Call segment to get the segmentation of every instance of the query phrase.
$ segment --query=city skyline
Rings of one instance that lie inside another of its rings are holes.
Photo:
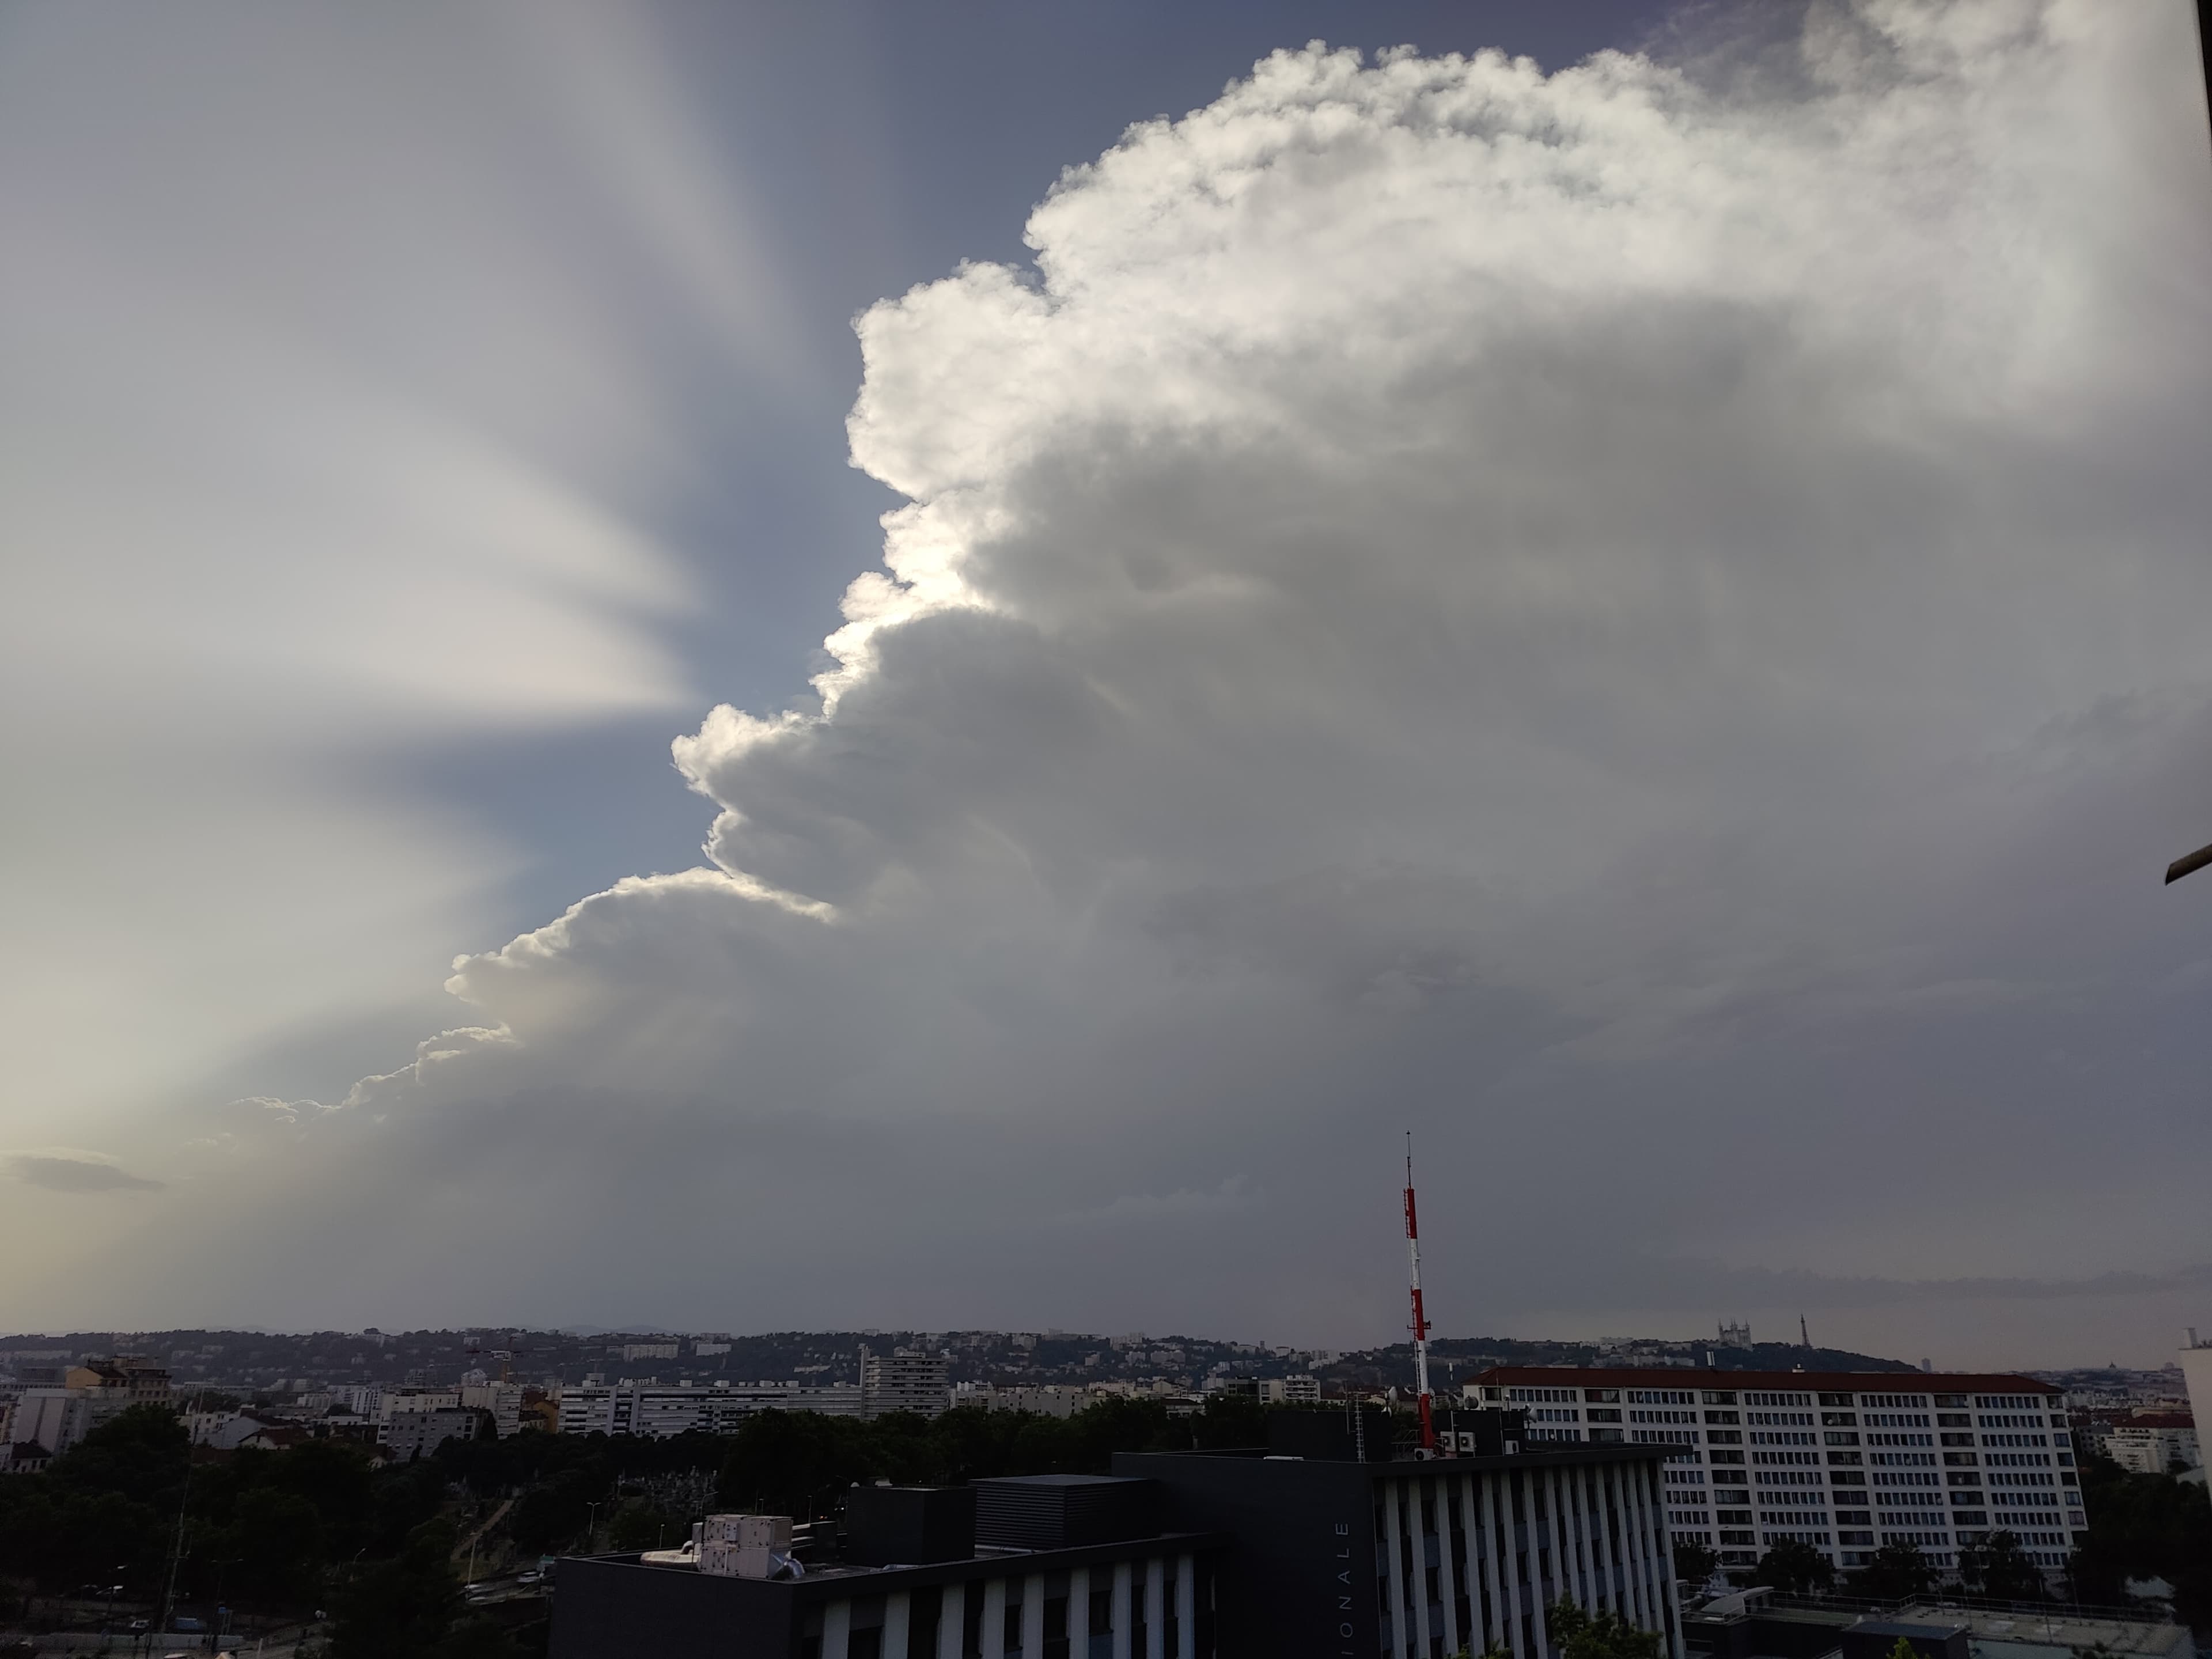
[[[849,3],[701,13],[668,5],[434,18],[19,15],[0,74],[0,191],[33,232],[9,272],[10,606],[9,1086],[0,1120],[0,1327],[638,1319],[692,1328],[1243,1326],[1316,1346],[1372,1346],[1402,1325],[1396,1159],[1414,1134],[1431,1313],[1445,1328],[1543,1336],[1751,1322],[1958,1370],[2161,1361],[2212,1312],[2203,1055],[2212,882],[2159,883],[2212,821],[2212,161],[2190,6],[2050,4],[1129,7],[1109,19]]]

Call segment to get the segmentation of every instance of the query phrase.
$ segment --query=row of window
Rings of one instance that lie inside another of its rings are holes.
[[[1855,1467],[1867,1458],[1883,1467],[1933,1467],[1936,1458],[1933,1451],[1881,1449],[1855,1450],[1863,1437],[1851,1431],[1748,1431],[1751,1443],[1756,1447],[1826,1445],[1828,1463]],[[1737,1431],[1680,1429],[1642,1429],[1627,1431],[1633,1443],[1680,1447],[1669,1462],[1742,1464],[1745,1452],[1717,1449],[1703,1455],[1693,1449],[1701,1439],[1716,1448],[1740,1443],[1745,1434]],[[1986,1462],[1992,1465],[2050,1467],[2055,1457],[2051,1452],[1944,1451],[1944,1462],[1954,1465]],[[1868,1447],[1928,1446],[1932,1436],[1910,1433],[1864,1435]],[[1820,1452],[1789,1453],[1759,1450],[1750,1453],[1751,1461],[1763,1463],[1819,1462]],[[1528,1433],[1535,1439],[1581,1440],[1581,1430],[1532,1427]],[[1621,1440],[1620,1430],[1592,1429],[1589,1438],[1600,1442]],[[1973,1444],[1974,1435],[1946,1436],[1943,1441]],[[2071,1468],[2072,1454],[2062,1451],[2055,1455],[2059,1466]],[[1984,1444],[1993,1446],[2014,1437],[1981,1436]]]
[[[1622,1403],[1652,1406],[1746,1406],[1766,1407],[1811,1407],[1817,1398],[1811,1393],[1715,1389],[1589,1388],[1515,1385],[1484,1388],[1485,1398],[1527,1404]],[[1881,1411],[1927,1410],[1963,1412],[1968,1409],[1995,1413],[2047,1413],[2054,1408],[2047,1398],[2032,1395],[1986,1395],[1829,1392],[1817,1394],[1818,1407],[1832,1409],[1857,1407]],[[2045,1426],[2040,1420],[2031,1423],[1984,1422],[1990,1427]],[[1945,1426],[1971,1426],[1963,1420]]]

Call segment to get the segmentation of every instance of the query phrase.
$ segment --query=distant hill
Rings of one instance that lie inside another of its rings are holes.
[[[1112,1380],[1193,1390],[1224,1378],[1315,1375],[1325,1382],[1368,1390],[1412,1384],[1409,1344],[1341,1354],[1180,1334],[1109,1337],[1066,1332],[890,1331],[672,1334],[651,1329],[478,1329],[289,1333],[239,1329],[0,1335],[0,1380],[23,1366],[119,1352],[143,1354],[167,1364],[180,1393],[208,1388],[247,1398],[286,1396],[340,1384],[451,1383],[471,1370],[544,1386],[577,1384],[590,1377],[668,1382],[791,1381],[815,1384],[857,1382],[863,1346],[880,1353],[904,1346],[948,1354],[953,1382],[1077,1386]],[[1735,1369],[1911,1370],[1904,1363],[1839,1351],[1773,1344],[1726,1350],[1703,1341],[1640,1340],[1626,1345],[1449,1337],[1431,1343],[1433,1384],[1453,1387],[1487,1365],[1696,1364]]]
[[[1433,1339],[1430,1344],[1432,1387],[1459,1386],[1473,1375],[1495,1365],[1656,1367],[1673,1365],[1736,1370],[1787,1370],[1795,1369],[1897,1373],[1917,1371],[1909,1362],[1824,1347],[1771,1342],[1732,1348],[1698,1340],[1638,1342],[1623,1348],[1611,1345],[1483,1337]],[[1409,1387],[1413,1378],[1411,1343],[1344,1353],[1332,1364],[1315,1368],[1323,1380],[1372,1388]]]

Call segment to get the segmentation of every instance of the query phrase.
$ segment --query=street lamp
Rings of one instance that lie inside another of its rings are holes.
[[[2170,864],[2166,873],[2165,883],[2169,884],[2212,863],[2212,845],[2208,845]]]

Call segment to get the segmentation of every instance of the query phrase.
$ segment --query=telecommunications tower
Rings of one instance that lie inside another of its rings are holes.
[[[1422,1455],[1435,1456],[1436,1441],[1427,1360],[1427,1335],[1430,1328],[1425,1316],[1420,1281],[1417,1218],[1411,1158],[1411,1131],[1407,1132],[1406,1184],[1404,1191],[1404,1212],[1408,1255],[1413,1356]]]

